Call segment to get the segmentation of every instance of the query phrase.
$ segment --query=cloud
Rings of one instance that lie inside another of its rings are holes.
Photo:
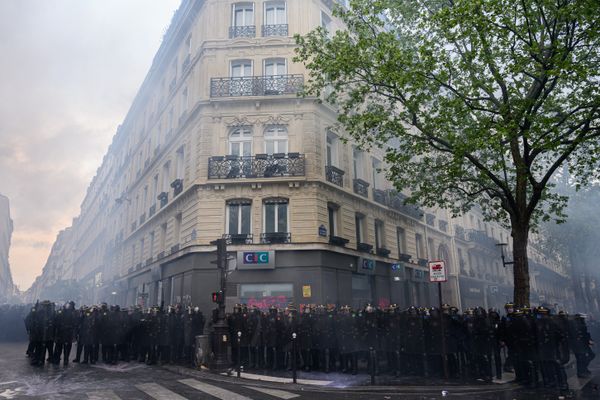
[[[87,188],[99,166],[118,125],[122,122],[159,46],[163,34],[178,4],[179,0],[57,0],[50,2],[31,0],[2,0],[0,4],[0,67],[0,85],[4,94],[0,99],[0,192],[9,197],[15,229],[10,259],[15,281],[25,289],[41,271],[58,231],[70,225],[73,217],[77,216]]]

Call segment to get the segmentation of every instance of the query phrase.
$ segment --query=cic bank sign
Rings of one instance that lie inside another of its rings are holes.
[[[275,251],[241,251],[237,253],[237,268],[240,270],[275,269]]]

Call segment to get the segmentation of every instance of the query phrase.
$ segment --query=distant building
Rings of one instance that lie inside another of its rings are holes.
[[[13,283],[9,262],[9,251],[11,242],[11,238],[13,230],[13,222],[10,216],[10,210],[9,199],[5,196],[0,194],[0,303],[11,301],[15,293],[15,287]]]
[[[379,171],[385,167],[381,151],[366,152],[345,141],[330,128],[337,120],[334,108],[297,95],[308,74],[302,65],[293,63],[296,33],[305,34],[319,25],[331,31],[342,26],[332,15],[332,0],[282,0],[270,1],[184,0],[176,14],[139,92],[90,185],[67,239],[53,252],[44,271],[48,284],[56,281],[55,270],[85,285],[86,302],[105,301],[126,304],[194,303],[206,311],[212,307],[210,293],[218,289],[219,283],[212,240],[226,238],[232,257],[227,293],[228,303],[243,302],[260,306],[312,303],[347,304],[361,308],[365,303],[431,306],[438,304],[437,288],[428,281],[428,260],[444,259],[451,273],[443,291],[446,302],[458,305],[498,307],[511,298],[512,268],[502,269],[497,241],[510,242],[508,233],[495,224],[484,223],[475,213],[454,220],[446,210],[426,210],[404,204],[405,195],[396,191]],[[548,278],[549,289],[563,305],[569,297],[566,287]],[[541,267],[562,278],[565,269],[549,263]]]

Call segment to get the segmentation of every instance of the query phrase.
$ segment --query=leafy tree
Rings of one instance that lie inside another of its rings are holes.
[[[564,164],[580,186],[598,177],[600,82],[599,48],[600,2],[592,0],[351,0],[349,9],[336,7],[334,13],[347,27],[332,34],[321,27],[303,37],[297,36],[297,61],[304,63],[310,72],[304,94],[317,96],[338,109],[338,127],[364,147],[377,146],[386,149],[387,175],[398,189],[410,189],[412,201],[428,206],[436,205],[448,208],[458,215],[479,203],[488,219],[502,222],[512,230],[516,303],[529,304],[528,234],[541,220],[562,219],[567,198],[554,192],[551,177]]]

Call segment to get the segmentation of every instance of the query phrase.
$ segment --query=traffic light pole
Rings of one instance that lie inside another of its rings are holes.
[[[214,357],[210,365],[211,369],[218,371],[223,371],[228,369],[229,365],[228,357],[229,335],[229,329],[225,313],[225,307],[227,272],[227,244],[225,239],[218,239],[210,243],[217,245],[217,265],[220,275],[220,286],[221,295],[217,310],[217,320],[213,326],[214,331],[213,348]]]

